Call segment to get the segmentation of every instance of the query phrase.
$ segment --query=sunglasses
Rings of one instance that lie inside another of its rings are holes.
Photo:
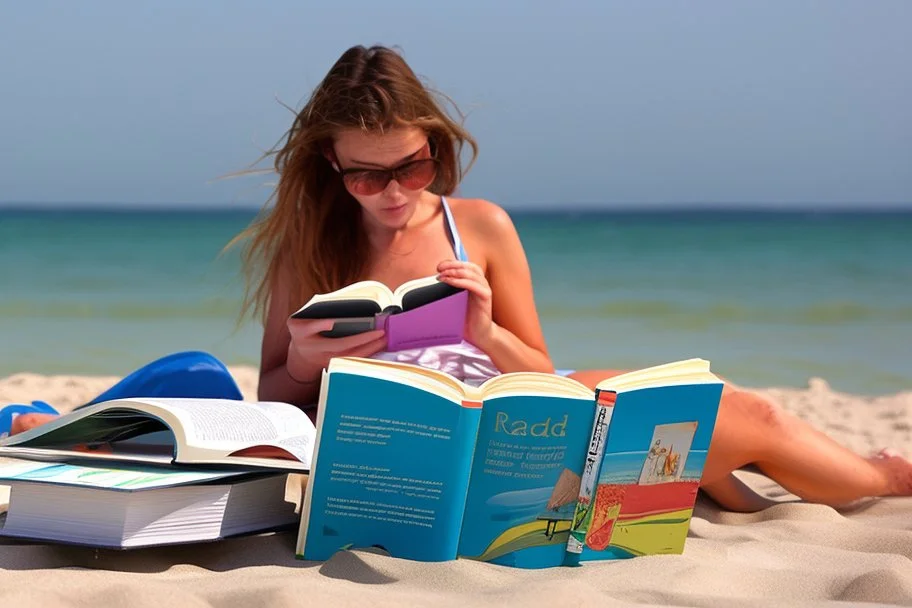
[[[436,177],[438,166],[438,160],[432,157],[410,160],[391,168],[383,169],[348,168],[340,171],[344,184],[352,194],[367,196],[378,194],[387,188],[390,182],[394,180],[403,188],[409,190],[420,190],[430,185]],[[417,154],[429,149],[427,144]]]

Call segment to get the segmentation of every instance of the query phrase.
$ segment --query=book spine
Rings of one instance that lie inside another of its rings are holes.
[[[390,317],[393,313],[386,309],[385,310],[375,315],[373,330],[383,330],[384,332],[388,332],[388,323]]]
[[[590,525],[592,515],[591,510],[608,431],[614,408],[615,392],[596,391],[596,407],[589,445],[581,478],[580,490],[568,537],[567,553],[580,554],[584,547],[584,541]]]

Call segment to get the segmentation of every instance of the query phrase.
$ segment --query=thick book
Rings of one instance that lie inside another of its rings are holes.
[[[0,536],[47,542],[120,549],[210,541],[293,526],[298,520],[294,501],[286,499],[287,474],[273,471],[257,473],[219,470],[199,471],[180,471],[138,465],[125,467],[89,466],[27,462],[0,466],[0,485],[10,485],[10,497],[7,512],[0,520]]]
[[[95,460],[182,465],[231,465],[242,467],[286,469],[305,472],[309,471],[315,436],[315,428],[309,417],[300,409],[290,404],[277,402],[250,402],[223,399],[133,398],[107,401],[80,408],[33,429],[0,439],[0,457],[8,457],[50,461]]]
[[[385,331],[388,351],[394,351],[457,343],[463,340],[468,298],[468,292],[439,281],[434,275],[406,282],[393,291],[378,281],[361,281],[327,294],[316,294],[290,317],[298,319],[330,319],[334,321],[332,328],[320,334],[329,337],[341,337],[381,329]]]
[[[302,510],[295,555],[302,559],[325,560],[338,550],[379,546],[393,556],[429,562],[466,558],[525,568],[574,565],[590,560],[682,552],[715,422],[723,385],[702,358],[680,361],[606,379],[594,391],[575,380],[555,374],[511,373],[494,377],[478,387],[468,386],[444,373],[404,363],[355,358],[335,358],[325,370],[320,395],[314,456]]]

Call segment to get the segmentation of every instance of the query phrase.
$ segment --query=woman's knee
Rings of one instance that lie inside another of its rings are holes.
[[[755,394],[743,391],[733,391],[724,395],[721,401],[707,459],[707,484],[734,470],[764,458],[772,446],[781,444],[782,439],[789,427],[786,415],[778,406]]]
[[[778,405],[753,392],[736,389],[723,398],[720,404],[720,416],[723,409],[727,415],[737,417],[740,423],[751,425],[758,431],[777,433],[777,437],[790,429],[789,414]]]

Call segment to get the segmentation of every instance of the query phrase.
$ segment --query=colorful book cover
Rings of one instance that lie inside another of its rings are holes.
[[[581,527],[584,532],[581,553],[567,552],[571,563],[590,560],[625,558],[649,554],[682,553],[715,423],[722,383],[683,386],[670,386],[636,390],[618,394],[600,462],[594,496],[583,512]]]
[[[482,411],[466,502],[458,554],[463,557],[517,567],[537,568],[562,564],[569,528],[579,492],[582,464],[591,426],[594,404],[592,399],[549,396],[518,395],[500,397],[486,400]]]

